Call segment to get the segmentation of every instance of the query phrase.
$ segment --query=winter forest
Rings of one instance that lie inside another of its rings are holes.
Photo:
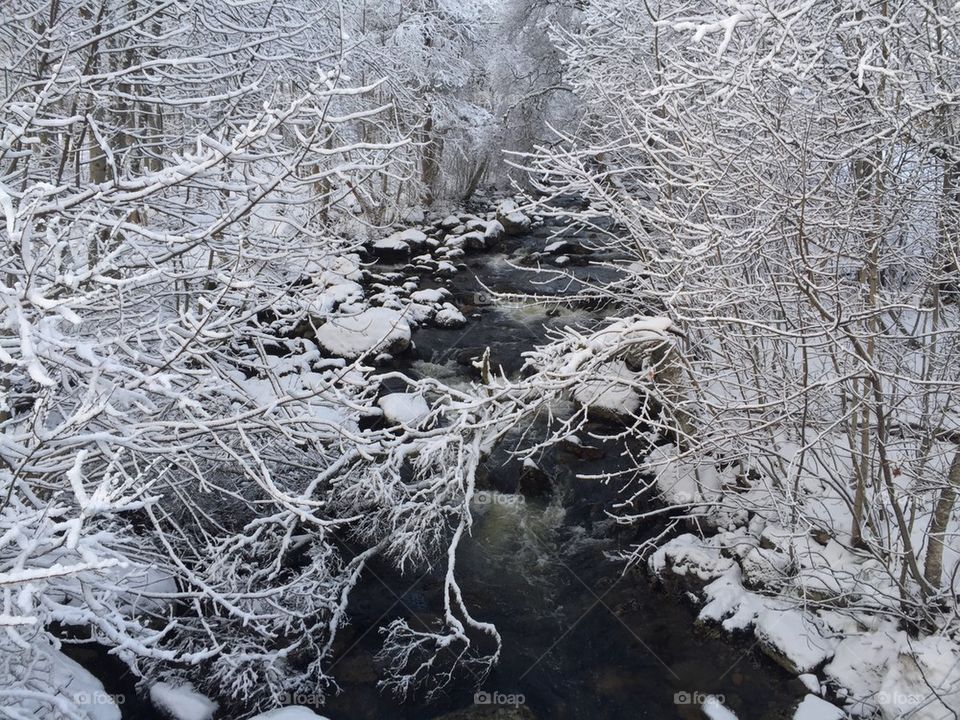
[[[955,0],[0,0],[0,717],[15,720],[579,720],[583,719],[960,720],[960,3]]]

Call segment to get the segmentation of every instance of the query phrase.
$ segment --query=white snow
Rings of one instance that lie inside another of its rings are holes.
[[[884,720],[894,720],[905,717],[915,720],[956,720],[956,711],[960,706],[960,648],[944,636],[930,636],[908,642],[892,661],[876,699]],[[938,688],[938,694],[934,694],[930,688]]]
[[[425,243],[427,240],[427,235],[423,232],[414,228],[409,228],[394,235],[396,237],[401,240],[410,244],[419,245]]]
[[[758,614],[756,622],[756,633],[758,640],[781,656],[799,673],[808,672],[832,657],[837,641],[823,636],[819,628],[807,612],[787,606],[781,607],[769,606]]]
[[[300,706],[290,706],[273,710],[254,716],[249,720],[328,720],[325,717],[318,715],[308,708]]]
[[[460,327],[466,324],[466,319],[459,309],[448,303],[444,303],[442,307],[436,314],[434,318],[435,324],[440,327]]]
[[[354,359],[364,354],[384,351],[398,344],[402,348],[408,346],[411,336],[411,327],[400,311],[383,308],[369,308],[354,315],[333,317],[316,331],[316,341],[332,354],[349,359]]]
[[[14,687],[9,688],[17,715],[7,715],[6,711],[10,709],[5,702],[0,703],[0,715],[7,717],[42,718],[54,716],[74,716],[88,720],[121,720],[121,712],[113,696],[107,693],[102,683],[87,670],[51,645],[45,636],[40,635],[35,637],[28,651],[24,652],[22,648],[0,647],[1,651],[16,668],[15,676],[29,678],[28,684],[38,691],[18,697]],[[68,709],[70,714],[64,713],[57,715],[53,710],[54,702],[62,709]],[[3,697],[6,687],[0,687],[0,701]],[[7,680],[10,675],[2,674],[0,680]]]
[[[407,393],[392,393],[380,397],[377,402],[383,412],[385,418],[390,422],[410,427],[417,427],[429,413],[430,409],[428,404],[422,395]]]
[[[709,720],[738,720],[736,715],[721,702],[716,696],[708,695],[705,699],[701,707],[704,714]]]
[[[821,689],[819,681],[816,675],[809,673],[806,673],[798,675],[797,679],[801,681],[808,689],[812,694],[821,695]]]
[[[150,687],[150,698],[155,707],[165,713],[173,720],[210,720],[218,708],[218,704],[195,690],[192,684],[175,685],[164,682],[158,682]]]
[[[805,696],[797,708],[794,715],[794,720],[843,720],[845,714],[843,710],[814,695],[810,694]]]
[[[581,404],[601,414],[626,419],[640,409],[641,399],[632,386],[636,376],[622,360],[614,360],[604,364],[595,376],[581,382],[572,392],[573,398]]]
[[[379,239],[372,244],[375,249],[395,250],[400,251],[409,251],[410,247],[408,243],[403,240],[397,235],[393,235],[386,238]]]

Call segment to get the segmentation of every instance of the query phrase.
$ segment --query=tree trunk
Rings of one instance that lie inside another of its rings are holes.
[[[928,533],[928,548],[924,568],[924,577],[931,588],[939,589],[941,581],[943,552],[948,524],[956,501],[957,491],[960,486],[960,448],[955,454],[948,473],[947,484],[942,488],[929,524]]]

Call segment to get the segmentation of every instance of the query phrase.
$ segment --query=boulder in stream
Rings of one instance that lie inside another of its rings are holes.
[[[531,219],[519,210],[517,203],[513,200],[509,199],[503,201],[498,205],[497,210],[496,219],[502,226],[507,235],[520,235],[524,234],[530,230],[532,223]]]

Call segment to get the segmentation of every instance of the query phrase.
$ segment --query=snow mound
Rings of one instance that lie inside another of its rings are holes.
[[[164,682],[159,682],[150,687],[150,699],[154,706],[173,720],[210,720],[218,708],[218,704],[195,690],[191,684],[187,683],[179,686]]]
[[[404,318],[402,312],[386,308],[369,308],[354,315],[332,318],[316,331],[316,342],[333,355],[351,360],[368,353],[400,351],[408,347],[411,337],[411,329],[409,323]]]

